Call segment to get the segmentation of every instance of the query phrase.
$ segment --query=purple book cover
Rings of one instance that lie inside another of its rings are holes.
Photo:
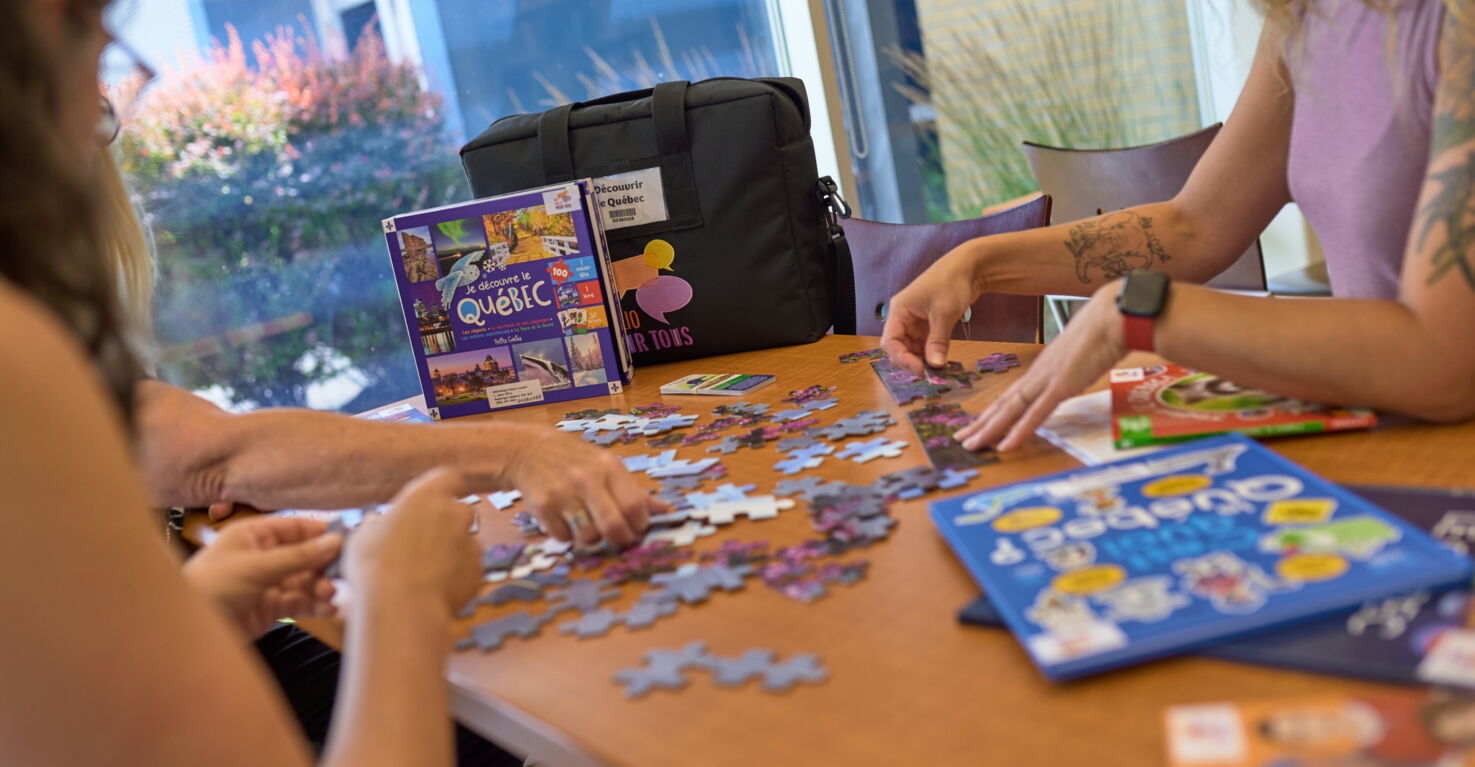
[[[610,272],[598,225],[587,213],[593,203],[587,182],[574,182],[397,216],[384,221],[385,237],[430,417],[438,419],[469,415],[516,407],[619,393],[629,380],[618,309],[612,310]]]

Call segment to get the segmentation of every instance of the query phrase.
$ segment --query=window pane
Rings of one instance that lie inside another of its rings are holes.
[[[915,222],[977,217],[984,208],[1038,189],[1019,146],[1023,140],[1070,148],[1122,147],[1163,140],[1201,127],[1185,3],[1177,0],[826,0],[849,140],[860,187],[862,215],[881,220]]]
[[[550,0],[489,3],[477,0],[134,0],[111,21],[118,36],[144,55],[160,76],[135,98],[130,79],[111,82],[126,120],[117,155],[155,237],[159,264],[154,310],[164,378],[234,407],[297,405],[356,411],[419,392],[415,370],[379,226],[386,216],[468,198],[456,151],[467,139],[501,116],[680,79],[777,74],[765,0]]]

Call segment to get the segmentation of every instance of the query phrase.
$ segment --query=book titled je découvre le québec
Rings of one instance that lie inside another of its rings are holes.
[[[629,380],[631,366],[601,227],[588,181],[577,181],[396,216],[384,221],[385,236],[429,414],[437,419],[622,392]]]

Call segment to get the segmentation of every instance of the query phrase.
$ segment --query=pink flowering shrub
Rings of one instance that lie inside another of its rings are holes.
[[[285,28],[247,46],[231,29],[228,40],[171,70],[130,104],[126,91],[116,95],[127,107],[119,157],[154,233],[160,253],[155,322],[165,347],[165,377],[192,389],[224,385],[237,403],[302,404],[307,386],[353,367],[372,380],[414,384],[380,224],[384,217],[467,198],[455,148],[446,131],[440,97],[427,90],[417,66],[390,61],[379,37],[367,31],[348,57],[326,55],[315,38]]]

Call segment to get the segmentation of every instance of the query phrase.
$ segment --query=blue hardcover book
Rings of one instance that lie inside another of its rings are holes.
[[[1244,436],[1227,434],[1141,457],[1061,473],[930,504],[935,523],[1044,674],[1058,681],[1177,653],[1234,637],[1351,610],[1368,601],[1420,590],[1439,590],[1468,580],[1472,563],[1409,523],[1316,476]]]
[[[1203,647],[1198,653],[1209,657],[1401,684],[1423,684],[1416,672],[1426,652],[1446,630],[1475,628],[1475,601],[1469,588],[1456,588],[1442,593],[1420,590],[1366,602],[1353,611]],[[1475,540],[1475,490],[1368,486],[1347,486],[1349,490],[1414,525],[1467,557]],[[984,626],[1001,626],[1005,623],[986,595],[960,609],[959,621]]]
[[[383,221],[387,244],[430,418],[439,419],[622,392],[630,377],[630,361],[599,216],[588,215],[596,206],[588,181],[577,181],[396,216]]]

